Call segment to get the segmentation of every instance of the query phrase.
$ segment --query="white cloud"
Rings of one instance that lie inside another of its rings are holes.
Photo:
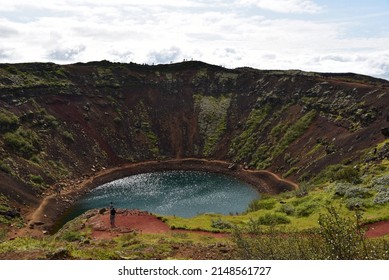
[[[17,29],[12,28],[7,26],[0,23],[0,38],[4,38],[11,37],[17,35],[18,32]]]
[[[12,51],[14,50],[10,49],[4,48],[0,46],[0,60],[1,62],[5,62],[11,58],[12,58]]]
[[[154,63],[159,64],[166,64],[171,62],[175,62],[182,59],[182,51],[177,47],[173,46],[168,49],[164,49],[156,51],[153,51],[148,54],[149,60],[148,62],[154,64]]]
[[[283,13],[316,13],[322,11],[323,7],[317,4],[311,0],[238,0],[238,3],[244,5],[253,5],[258,7],[262,9],[269,10],[274,12]]]
[[[65,62],[66,61],[73,61],[77,59],[78,55],[84,51],[85,51],[86,47],[83,45],[73,47],[69,48],[65,48],[61,47],[50,51],[48,55],[48,58],[52,60]]]

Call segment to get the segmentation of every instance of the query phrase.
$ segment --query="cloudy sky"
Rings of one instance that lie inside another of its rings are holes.
[[[206,62],[231,68],[246,66],[263,69],[300,69],[308,71],[333,72],[354,72],[389,79],[389,0],[185,0],[0,0],[0,62],[7,63],[15,62],[50,61],[63,64],[101,60],[155,64],[177,62],[187,59],[201,60]]]

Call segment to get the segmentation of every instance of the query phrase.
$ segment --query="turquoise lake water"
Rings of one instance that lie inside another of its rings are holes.
[[[174,215],[184,217],[191,217],[203,213],[216,213],[227,214],[245,211],[250,201],[259,197],[259,193],[251,186],[234,178],[219,174],[213,173],[193,171],[167,171],[135,175],[110,182],[94,189],[80,200],[69,215],[73,218],[90,209],[108,207],[111,201],[116,208],[122,208],[146,210],[155,214],[170,215]]]

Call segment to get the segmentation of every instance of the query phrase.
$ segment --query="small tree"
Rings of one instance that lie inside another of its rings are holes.
[[[353,218],[345,217],[340,215],[340,209],[333,206],[328,206],[326,209],[326,213],[320,215],[319,220],[320,234],[324,241],[329,259],[339,260],[362,259],[367,259],[368,257],[366,246],[365,230],[363,229],[361,221],[362,215],[361,211],[355,209]]]

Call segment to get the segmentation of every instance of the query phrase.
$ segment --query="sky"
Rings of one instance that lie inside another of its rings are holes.
[[[105,60],[116,62],[129,62],[153,64],[163,64],[188,60],[199,60],[212,64],[233,68],[246,66],[261,69],[298,69],[306,71],[327,72],[351,72],[389,79],[389,0],[185,0],[0,0],[0,63],[35,62],[53,62],[61,64]]]

